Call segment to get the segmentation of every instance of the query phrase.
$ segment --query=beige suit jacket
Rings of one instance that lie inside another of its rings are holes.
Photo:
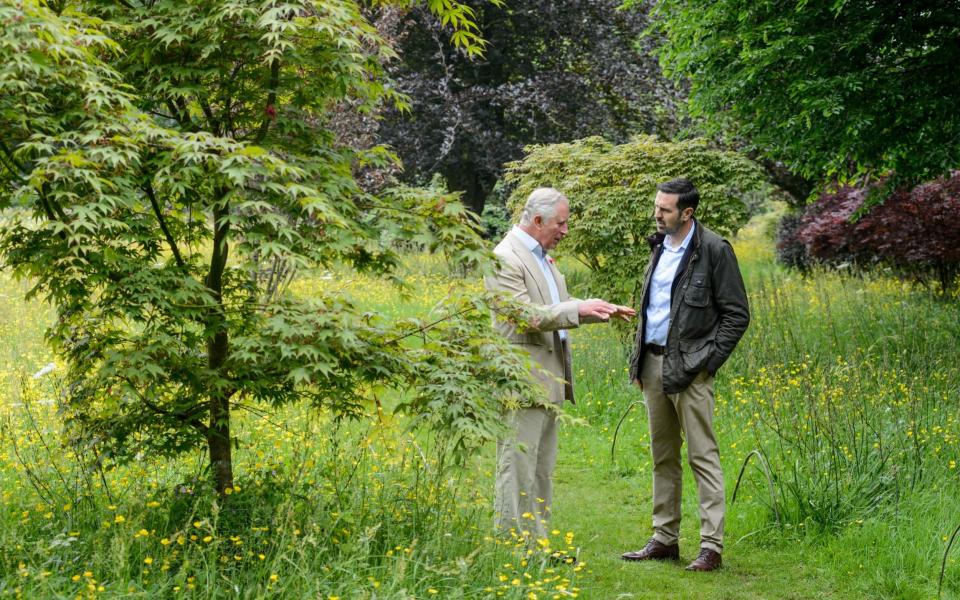
[[[553,263],[549,262],[558,289],[560,302],[553,304],[548,285],[537,259],[511,230],[493,251],[499,260],[499,268],[495,275],[485,278],[486,289],[506,292],[514,299],[530,305],[531,309],[530,319],[523,331],[519,331],[516,324],[497,319],[494,326],[512,342],[527,351],[537,366],[534,374],[544,387],[549,401],[561,405],[565,399],[574,402],[573,381],[569,340],[561,341],[557,330],[575,328],[582,324],[578,313],[580,300],[569,297],[564,279]]]

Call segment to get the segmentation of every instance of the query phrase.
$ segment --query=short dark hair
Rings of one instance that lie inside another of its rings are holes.
[[[657,185],[657,190],[666,194],[674,194],[678,195],[678,201],[677,205],[679,212],[685,208],[692,207],[695,211],[698,206],[700,197],[698,191],[692,182],[685,178],[677,178]]]

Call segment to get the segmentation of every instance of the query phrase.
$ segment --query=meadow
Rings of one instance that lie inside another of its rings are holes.
[[[862,277],[822,272],[803,277],[774,266],[771,242],[758,225],[741,236],[736,245],[750,294],[753,318],[749,332],[717,379],[717,419],[728,497],[725,568],[713,575],[686,573],[678,565],[621,563],[619,553],[639,548],[649,536],[651,487],[645,412],[638,391],[626,382],[624,331],[604,325],[573,333],[578,405],[569,408],[561,435],[553,534],[531,551],[520,541],[492,537],[492,444],[463,466],[447,462],[443,441],[410,432],[405,421],[373,403],[362,420],[341,422],[302,407],[237,413],[236,486],[220,500],[209,491],[198,455],[171,462],[147,455],[123,466],[65,438],[57,417],[61,367],[43,343],[43,330],[55,315],[41,303],[22,300],[29,286],[0,274],[0,596],[35,598],[79,597],[298,598],[525,598],[936,598],[945,547],[960,522],[960,369],[960,306],[929,291],[880,276]],[[452,279],[439,259],[409,256],[406,279],[412,293],[402,297],[384,280],[319,272],[294,284],[298,295],[336,288],[387,316],[425,315],[442,296],[479,288],[479,281]],[[681,549],[685,561],[696,555],[698,526],[693,481],[687,474]],[[947,555],[942,588],[943,598],[960,597],[960,548]],[[545,559],[554,550],[578,556],[577,565],[558,565]],[[559,259],[574,287],[579,279],[574,261]],[[740,470],[749,456],[735,500],[731,500]]]

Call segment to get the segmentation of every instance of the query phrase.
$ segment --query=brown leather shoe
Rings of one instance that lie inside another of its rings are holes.
[[[721,567],[722,563],[721,555],[715,551],[705,548],[701,548],[700,552],[697,558],[685,568],[686,570],[704,572],[717,570]]]
[[[647,543],[642,550],[623,553],[621,559],[628,561],[661,560],[679,560],[679,544],[665,545],[652,537]]]

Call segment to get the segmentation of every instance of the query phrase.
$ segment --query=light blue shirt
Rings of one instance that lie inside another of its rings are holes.
[[[649,289],[649,299],[646,311],[645,334],[645,343],[666,346],[669,327],[671,304],[671,288],[684,253],[691,240],[696,226],[694,221],[690,230],[678,247],[671,246],[669,236],[664,239],[662,252],[652,277]]]
[[[534,238],[517,226],[514,226],[512,231],[521,241],[526,248],[534,255],[547,283],[551,299],[551,304],[559,304],[560,298],[557,284],[552,271],[547,261],[547,255],[539,242]],[[562,329],[557,331],[561,339],[566,339],[567,335],[567,331]]]

